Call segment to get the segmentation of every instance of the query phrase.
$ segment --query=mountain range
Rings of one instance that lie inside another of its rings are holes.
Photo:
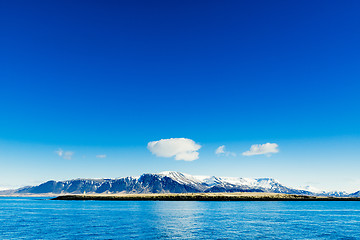
[[[350,194],[343,192],[336,192],[315,191],[311,189],[298,189],[285,186],[275,179],[269,178],[261,178],[253,179],[249,178],[231,177],[201,176],[194,176],[183,173],[171,171],[157,173],[148,173],[135,177],[127,177],[112,179],[78,179],[63,181],[56,181],[52,180],[41,184],[37,186],[30,186],[17,189],[16,190],[0,191],[3,194],[63,194],[70,193],[74,194],[91,193],[180,193],[235,192],[264,192],[277,193],[294,194],[318,196],[330,196],[343,197],[345,196],[360,197],[360,191]]]

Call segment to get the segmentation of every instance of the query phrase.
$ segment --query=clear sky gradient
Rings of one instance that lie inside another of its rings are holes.
[[[312,186],[327,190],[360,190],[360,178],[358,172],[360,164],[360,1],[267,1],[0,1],[0,188],[37,184],[50,179],[61,180],[82,177],[116,177],[168,170],[182,171],[191,174],[250,177],[273,177],[290,186]],[[147,150],[148,142],[170,138],[189,138],[202,146],[196,161],[177,161],[172,158],[156,157]],[[254,144],[269,143],[279,144],[279,152],[271,155],[242,156]],[[237,156],[215,155],[215,149],[223,145]],[[69,160],[54,153],[59,149],[72,154]]]

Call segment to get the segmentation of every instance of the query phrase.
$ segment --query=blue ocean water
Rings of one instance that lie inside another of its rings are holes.
[[[360,202],[202,202],[183,202],[139,201],[52,201],[41,198],[20,198],[0,197],[0,239],[360,239]]]

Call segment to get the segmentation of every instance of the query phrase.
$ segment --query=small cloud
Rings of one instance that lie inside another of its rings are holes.
[[[199,153],[197,152],[202,146],[198,144],[193,141],[193,140],[185,138],[172,138],[168,139],[162,139],[158,141],[153,141],[148,143],[147,147],[150,152],[159,157],[164,157],[169,158],[174,156],[175,160],[193,161],[199,158]]]
[[[225,153],[225,145],[221,145],[223,146],[220,146],[216,149],[215,154],[219,154],[217,155]]]
[[[237,155],[233,152],[227,151],[226,152],[225,145],[221,145],[223,146],[219,146],[215,151],[215,154],[218,155],[232,156],[236,156]]]
[[[71,160],[72,156],[73,156],[74,152],[66,151],[65,153],[64,151],[64,155],[63,158],[67,160]]]
[[[264,144],[256,144],[251,146],[249,151],[243,152],[242,155],[247,156],[260,155],[265,154],[270,157],[271,153],[279,153],[278,144],[274,143],[266,143]]]
[[[73,156],[74,152],[68,151],[64,151],[61,149],[59,149],[56,151],[55,152],[58,156],[64,158],[62,159],[71,160],[72,156]]]
[[[96,155],[96,158],[106,158],[108,156],[105,154],[101,154],[103,155]]]
[[[63,156],[64,151],[61,149],[57,149],[59,150],[55,151],[56,154],[61,157],[62,156]]]

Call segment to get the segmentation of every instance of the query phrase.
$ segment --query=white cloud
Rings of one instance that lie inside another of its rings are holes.
[[[55,151],[56,154],[61,157],[63,155],[64,151],[61,149],[57,149],[59,150]]]
[[[236,156],[237,155],[233,152],[227,151],[226,152],[225,145],[223,145],[219,146],[215,151],[215,154],[218,155],[232,156]]]
[[[66,151],[65,153],[64,151],[64,155],[63,158],[67,160],[71,160],[72,156],[74,153],[75,152]]]
[[[106,158],[108,156],[105,154],[101,154],[103,155],[96,155],[96,158]]]
[[[68,151],[64,151],[61,149],[59,149],[56,151],[55,152],[58,156],[64,158],[62,159],[71,160],[72,156],[73,156],[74,152]]]
[[[246,156],[259,155],[265,154],[269,156],[270,156],[271,153],[279,153],[278,144],[274,143],[266,143],[264,144],[258,144],[252,145],[248,151],[242,153],[242,155]]]
[[[159,157],[164,157],[169,158],[174,156],[175,160],[193,161],[199,158],[199,153],[197,152],[202,146],[198,144],[193,141],[193,140],[185,138],[172,138],[168,139],[162,139],[158,141],[153,141],[148,143],[147,147],[151,153]]]
[[[220,146],[216,149],[215,154],[221,154],[225,153],[225,145],[221,145],[223,146]]]

